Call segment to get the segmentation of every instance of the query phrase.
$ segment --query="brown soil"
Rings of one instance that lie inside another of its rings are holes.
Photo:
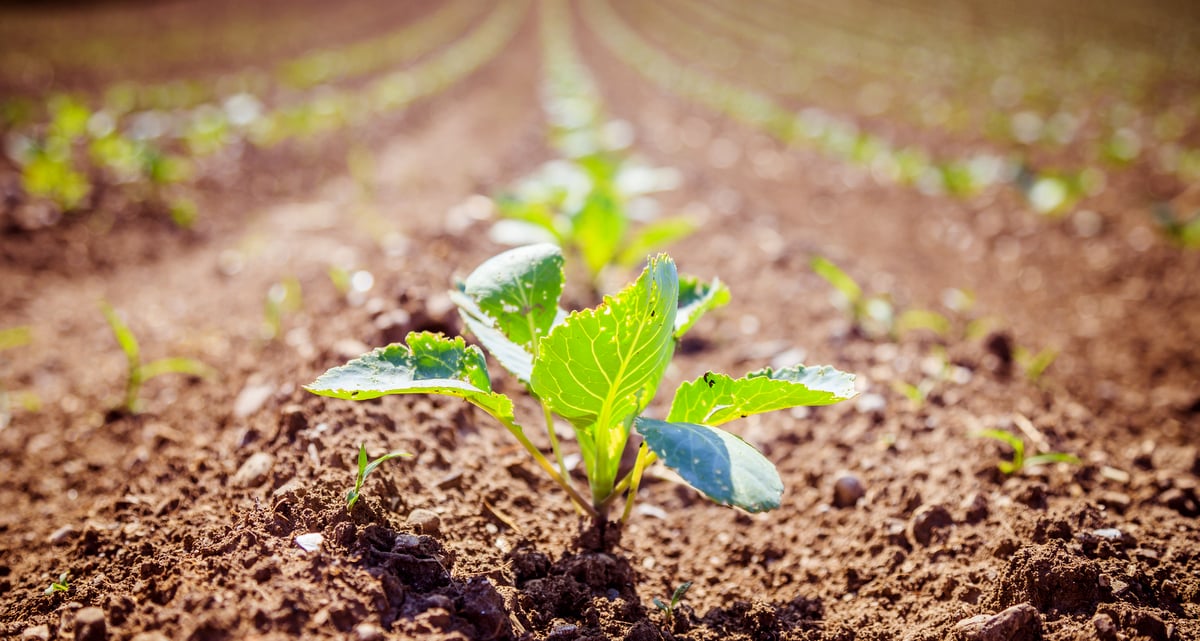
[[[487,224],[461,213],[473,194],[491,194],[547,159],[539,101],[536,17],[512,45],[473,78],[371,131],[244,159],[231,179],[201,185],[205,214],[196,232],[183,232],[127,211],[104,211],[42,231],[0,233],[0,328],[31,325],[32,344],[0,353],[3,389],[37,393],[43,407],[15,413],[0,446],[0,637],[102,639],[196,639],[857,639],[1182,640],[1200,638],[1200,354],[1200,253],[1179,251],[1153,235],[1139,176],[1123,176],[1086,208],[1101,214],[1100,231],[1083,235],[1077,218],[1041,220],[1006,190],[965,201],[927,197],[778,143],[655,90],[579,28],[579,44],[612,112],[636,125],[643,155],[684,171],[685,186],[663,204],[705,218],[703,229],[670,250],[682,270],[727,281],[735,299],[695,327],[663,389],[710,369],[739,375],[786,353],[860,374],[864,397],[832,407],[767,415],[731,425],[779,466],[787,488],[782,509],[756,516],[714,505],[663,474],[649,473],[629,526],[593,532],[506,433],[463,403],[425,397],[391,397],[359,403],[318,398],[299,388],[329,367],[416,330],[461,331],[441,291],[499,249],[486,240]],[[894,341],[868,339],[851,330],[807,265],[813,253],[831,256],[873,291],[888,291],[901,306],[936,308],[946,288],[968,288],[979,298],[972,315],[998,318],[991,338],[941,340],[918,331]],[[125,362],[94,302],[101,297],[123,312],[148,359],[171,355],[198,357],[221,370],[216,381],[164,376],[145,386],[142,414],[112,411],[122,392]],[[998,427],[1084,460],[1006,477],[995,468],[1006,452],[972,432]],[[304,310],[285,316],[281,338],[261,338],[263,300],[269,285],[290,276],[302,283]],[[893,389],[893,381],[920,382],[922,365],[941,342],[961,378],[937,383],[919,408]],[[399,448],[415,455],[380,467],[351,514],[343,501],[360,442],[373,454]],[[1014,347],[1058,347],[1062,354],[1036,385],[1010,363]],[[331,265],[370,271],[375,284],[360,300],[338,293],[326,275]],[[360,142],[376,159],[371,185],[358,184],[343,172],[347,148]],[[686,580],[694,584],[671,619],[651,605]],[[294,540],[306,532],[323,534],[321,549],[307,553]],[[44,589],[63,572],[70,573],[70,591],[44,597]],[[742,161],[718,169],[711,160],[731,147]],[[856,481],[864,490],[857,502],[836,499]]]

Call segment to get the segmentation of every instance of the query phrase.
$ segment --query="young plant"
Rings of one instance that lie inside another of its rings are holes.
[[[558,306],[564,280],[562,251],[551,243],[511,249],[485,262],[451,293],[470,332],[539,400],[556,466],[531,441],[515,415],[513,399],[494,391],[482,350],[462,340],[431,333],[410,333],[403,344],[391,344],[326,372],[305,388],[318,395],[362,401],[390,394],[433,393],[459,397],[483,410],[505,427],[582,512],[602,524],[615,501],[626,496],[622,521],[629,517],[645,467],[659,459],[714,502],[756,512],[778,508],[784,487],[774,466],[747,442],[717,426],[744,416],[804,405],[828,405],[854,396],[854,377],[829,367],[792,367],[780,370],[762,369],[737,379],[711,372],[679,386],[665,420],[645,416],[680,338],[707,311],[728,302],[728,292],[718,279],[708,283],[677,274],[674,262],[666,255],[653,256],[638,279],[596,307],[568,313]],[[553,425],[556,414],[574,427],[591,496],[586,499],[571,483]],[[632,470],[619,477],[620,460],[634,431],[644,438]]]
[[[372,461],[368,462],[368,457],[364,442],[359,447],[357,462],[357,471],[354,486],[346,493],[347,511],[352,511],[354,505],[361,496],[361,491],[367,476],[384,462],[399,457],[412,457],[410,453],[399,451],[389,452]]]
[[[833,287],[838,292],[840,305],[846,312],[855,327],[859,329],[865,334],[872,337],[883,337],[891,334],[895,324],[895,309],[887,297],[877,295],[867,296],[859,284],[845,272],[826,258],[818,256],[812,259],[810,265],[814,272]]]
[[[182,374],[204,378],[214,377],[216,373],[211,367],[197,360],[181,357],[168,357],[146,363],[142,362],[139,345],[132,332],[111,306],[102,301],[100,307],[119,345],[125,354],[128,362],[125,395],[122,408],[130,414],[137,413],[139,406],[139,397],[141,386],[150,379],[167,374]]]
[[[668,625],[673,625],[674,621],[674,614],[677,607],[684,597],[687,592],[692,586],[692,582],[688,581],[678,586],[674,591],[669,601],[665,603],[655,596],[652,600],[656,608],[664,613],[667,619]]]
[[[1021,368],[1027,380],[1032,383],[1037,384],[1041,379],[1047,369],[1051,366],[1058,356],[1058,350],[1051,348],[1047,348],[1037,352],[1019,346],[1014,349],[1013,355],[1016,362]]]
[[[1056,452],[1043,453],[1028,457],[1025,456],[1025,443],[1021,438],[1007,431],[996,429],[989,429],[976,432],[974,436],[996,440],[1005,443],[1013,450],[1013,457],[1011,461],[1001,461],[997,463],[997,468],[1005,475],[1019,474],[1027,468],[1052,463],[1059,463],[1078,464],[1082,461],[1076,456],[1068,453]]]
[[[300,281],[294,277],[288,277],[281,281],[273,284],[268,290],[264,303],[262,335],[268,341],[273,340],[280,335],[284,316],[299,311],[303,306],[303,301]]]
[[[70,590],[69,579],[69,573],[65,572],[60,575],[58,580],[51,583],[49,587],[44,590],[44,594],[47,596],[52,596],[58,592],[66,592]]]
[[[697,228],[691,219],[681,216],[645,221],[637,221],[628,207],[631,199],[656,191],[672,188],[675,174],[669,170],[648,168],[630,164],[614,153],[598,152],[581,158],[553,161],[521,183],[515,190],[496,199],[497,210],[505,220],[493,230],[493,237],[501,241],[541,238],[558,244],[570,255],[581,260],[586,269],[594,290],[599,291],[601,273],[611,266],[630,267],[642,261],[644,257],[692,233]]]

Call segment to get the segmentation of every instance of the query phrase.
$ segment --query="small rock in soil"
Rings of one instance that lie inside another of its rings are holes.
[[[66,544],[78,531],[74,525],[67,524],[62,526],[53,532],[47,539],[50,544],[57,545]]]
[[[409,524],[422,534],[436,536],[440,531],[440,517],[434,512],[429,509],[418,508],[411,511],[407,520]]]
[[[238,418],[245,418],[257,412],[268,400],[275,389],[274,384],[248,384],[240,391],[234,403],[233,415]]]
[[[354,628],[355,638],[359,641],[381,641],[384,637],[384,632],[379,626],[369,623],[361,623]]]
[[[37,625],[25,629],[22,634],[22,641],[48,641],[50,638],[50,632],[48,624]]]
[[[1200,502],[1193,491],[1187,491],[1177,488],[1173,488],[1166,491],[1160,496],[1160,500],[1163,504],[1172,509],[1187,517],[1191,517],[1200,516]]]
[[[162,633],[157,631],[150,631],[148,632],[143,632],[138,634],[133,637],[132,641],[171,641],[169,637]]]
[[[1037,609],[1025,602],[1011,607],[995,615],[980,615],[960,621],[954,628],[955,638],[964,641],[1038,641],[1042,639],[1042,631],[1040,618]]]
[[[75,641],[105,641],[107,634],[105,615],[102,609],[95,607],[87,607],[80,610],[75,617]]]
[[[1115,623],[1109,615],[1104,613],[1098,613],[1093,618],[1091,622],[1096,634],[1097,641],[1118,641],[1119,637]]]
[[[245,488],[253,488],[262,485],[274,464],[274,456],[265,452],[258,452],[249,457],[240,467],[234,476],[231,482],[234,487]]]
[[[833,502],[836,507],[843,508],[854,507],[865,494],[865,489],[862,483],[856,476],[849,474],[845,474],[838,477],[834,484],[834,498]]]
[[[941,505],[929,505],[918,508],[911,521],[909,534],[913,541],[922,545],[927,545],[932,541],[935,531],[953,525],[953,519],[948,510]]]
[[[1129,495],[1121,492],[1104,492],[1098,497],[1097,501],[1105,507],[1122,513],[1126,511],[1132,503],[1132,499]]]

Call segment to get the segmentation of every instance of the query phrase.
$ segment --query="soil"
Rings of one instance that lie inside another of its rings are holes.
[[[391,397],[357,403],[318,398],[300,388],[326,369],[415,330],[462,332],[443,290],[501,248],[488,241],[485,199],[550,158],[538,96],[536,13],[505,51],[467,81],[373,127],[294,148],[252,153],[198,188],[203,213],[196,230],[184,231],[114,204],[45,229],[0,231],[0,328],[29,325],[33,342],[0,354],[3,389],[36,393],[42,407],[16,410],[0,439],[0,631],[4,638],[154,639],[746,639],[864,640],[907,639],[1183,640],[1200,638],[1200,256],[1158,238],[1145,211],[1154,178],[1134,169],[1081,207],[1095,213],[1050,220],[1032,213],[1016,193],[998,188],[968,201],[928,196],[774,140],[664,93],[620,62],[577,20],[577,42],[611,112],[636,126],[642,156],[683,171],[683,188],[662,197],[664,209],[686,211],[705,224],[670,250],[683,271],[728,282],[734,300],[696,325],[662,389],[710,370],[739,374],[779,360],[826,363],[859,375],[861,396],[839,405],[752,417],[730,426],[777,463],[787,489],[781,509],[755,515],[717,506],[652,467],[628,526],[586,524],[504,430],[453,398]],[[807,268],[811,254],[829,255],[873,291],[888,291],[899,306],[938,309],[949,287],[972,291],[978,300],[968,316],[995,318],[988,338],[966,338],[961,315],[948,339],[917,331],[894,340],[866,338],[830,303],[829,288]],[[127,365],[95,303],[101,297],[123,313],[147,358],[188,355],[217,367],[216,379],[161,377],[146,384],[140,414],[117,411]],[[1008,451],[972,434],[991,427],[1013,431],[1038,449],[1076,453],[1082,464],[1044,466],[1006,477],[995,467]],[[270,286],[289,277],[301,284],[304,308],[284,316],[278,338],[263,336],[263,300]],[[398,448],[414,455],[381,466],[350,513],[344,503],[360,442],[374,455]],[[917,406],[894,388],[895,380],[918,384],[941,346],[955,369]],[[1043,378],[1030,382],[1012,360],[1016,347],[1061,350]],[[372,274],[370,290],[343,294],[328,279],[331,265]],[[358,144],[375,159],[369,179],[351,178],[343,159]],[[653,606],[685,581],[693,585],[670,616]],[[47,596],[42,591],[65,571],[70,590]],[[295,539],[314,532],[323,542],[309,552]],[[535,417],[537,406],[524,397],[517,412]],[[731,148],[742,161],[717,162]]]

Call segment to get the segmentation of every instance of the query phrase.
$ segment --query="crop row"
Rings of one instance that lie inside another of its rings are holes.
[[[441,92],[492,59],[512,39],[527,12],[528,3],[500,3],[464,37],[411,67],[379,76],[366,83],[342,88],[325,86],[291,95],[273,108],[267,108],[256,94],[237,93],[218,103],[205,103],[189,109],[123,113],[102,108],[94,111],[80,101],[61,96],[50,100],[48,122],[19,130],[8,137],[7,153],[21,168],[25,193],[36,200],[48,201],[63,211],[85,208],[93,181],[129,186],[141,201],[167,202],[172,212],[187,199],[178,198],[181,185],[188,182],[195,161],[247,143],[262,147],[365,124],[402,109],[414,101]],[[409,56],[424,52],[405,45],[390,53]],[[340,69],[352,73],[362,68],[349,62]],[[421,49],[435,43],[420,41]],[[234,163],[237,157],[221,158]]]
[[[811,23],[789,27],[787,39],[764,24],[754,24],[704,3],[638,5],[626,8],[630,20],[661,47],[718,75],[735,76],[748,87],[844,115],[868,123],[886,117],[887,124],[867,124],[863,127],[892,130],[894,121],[906,123],[922,138],[942,139],[939,147],[969,145],[973,149],[1020,155],[1024,163],[1038,166],[1083,167],[1112,171],[1140,160],[1187,183],[1200,175],[1200,150],[1186,143],[1195,136],[1188,114],[1200,109],[1200,95],[1186,94],[1149,116],[1127,99],[1106,95],[1085,81],[1072,88],[1059,83],[1052,91],[1016,74],[976,74],[974,84],[956,73],[936,73],[948,57],[931,57],[933,68],[896,62],[902,58],[922,59],[910,52],[927,49],[880,41]],[[764,34],[777,36],[773,48],[786,47],[792,53],[777,64],[762,64]],[[1128,60],[1103,72],[1131,84]],[[1066,96],[1050,105],[1039,105],[1043,95]],[[784,17],[775,23],[790,24]],[[1065,173],[1081,173],[1080,167]]]

